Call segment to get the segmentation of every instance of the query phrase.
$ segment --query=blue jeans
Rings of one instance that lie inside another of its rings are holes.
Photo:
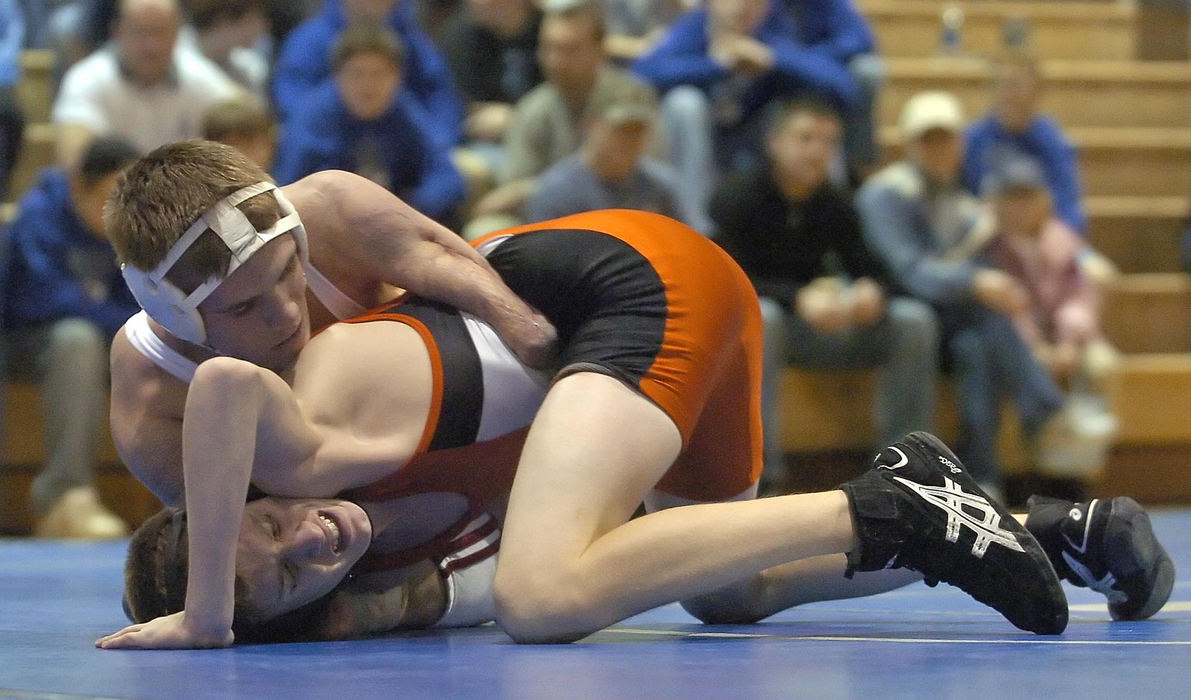
[[[895,441],[913,430],[933,430],[938,362],[939,332],[935,314],[929,305],[910,298],[896,297],[888,300],[885,315],[873,326],[854,328],[832,335],[819,334],[790,310],[771,298],[762,297],[760,301],[764,326],[764,350],[762,384],[763,425],[766,470],[774,469],[782,463],[777,414],[781,370],[786,364],[809,370],[825,370],[879,368],[873,422],[882,445]]]
[[[1063,404],[1064,396],[1048,372],[1040,365],[1007,317],[979,305],[958,305],[938,308],[949,363],[958,380],[957,393],[961,423],[961,435],[956,451],[971,475],[982,484],[999,484],[1000,476],[997,455],[997,439],[1001,401],[1005,398],[1012,400],[1020,418],[1025,435],[1033,434]]]

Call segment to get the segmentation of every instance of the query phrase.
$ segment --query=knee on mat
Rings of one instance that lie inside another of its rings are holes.
[[[517,572],[502,571],[498,568],[494,584],[494,597],[496,609],[496,622],[517,643],[558,643],[575,641],[597,630],[599,626],[585,622],[591,615],[593,608],[578,581],[569,581],[563,576],[524,574]]]
[[[737,585],[681,601],[681,606],[690,614],[705,624],[752,624],[767,616],[758,608],[762,597],[762,582],[758,578]]]

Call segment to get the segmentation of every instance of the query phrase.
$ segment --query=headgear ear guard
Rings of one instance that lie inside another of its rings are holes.
[[[198,306],[232,273],[268,242],[279,235],[292,233],[304,264],[308,256],[305,230],[295,208],[273,183],[262,181],[236,191],[218,202],[200,216],[173,245],[164,258],[152,271],[145,272],[127,264],[121,266],[123,276],[134,297],[151,318],[177,337],[201,345],[206,339],[206,331]],[[188,295],[165,278],[167,274],[183,255],[209,227],[227,246],[233,256],[224,277],[214,275],[201,284]],[[282,217],[267,229],[259,232],[237,206],[246,200],[271,190],[283,213]]]

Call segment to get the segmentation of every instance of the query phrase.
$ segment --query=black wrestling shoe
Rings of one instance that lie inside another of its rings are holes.
[[[1172,590],[1175,571],[1171,558],[1154,535],[1149,517],[1141,506],[1131,498],[1123,497],[1079,503],[1033,495],[1028,501],[1027,528],[1042,545],[1059,575],[1076,586],[1092,588],[1108,597],[1108,608],[1113,620],[1143,620],[1155,614],[1167,602]]]
[[[873,469],[841,486],[848,498],[860,547],[848,554],[847,578],[855,572],[904,567],[922,573],[928,586],[942,581],[960,588],[979,601],[997,610],[1018,628],[1040,634],[1057,634],[1065,630],[1069,612],[1062,586],[1040,543],[1001,505],[986,495],[963,469],[957,457],[936,436],[917,431],[878,453]]]

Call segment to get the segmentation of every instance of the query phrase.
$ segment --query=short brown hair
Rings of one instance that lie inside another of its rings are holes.
[[[205,140],[191,140],[168,144],[152,151],[122,173],[106,203],[104,214],[105,232],[122,262],[146,272],[158,265],[189,226],[220,200],[242,188],[270,178],[261,168],[233,147]],[[188,291],[210,277],[226,275],[231,253],[214,232],[207,230],[178,262],[171,280]],[[258,230],[265,229],[281,218],[280,205],[270,192],[247,199],[239,208]]]
[[[398,35],[380,23],[362,22],[351,26],[344,30],[335,41],[330,55],[333,72],[338,73],[346,62],[357,55],[364,53],[373,53],[382,55],[391,61],[394,66],[400,69],[404,59],[405,47]]]
[[[572,21],[578,19],[584,19],[589,22],[593,40],[599,44],[603,43],[607,32],[606,23],[603,7],[597,0],[561,0],[557,2],[548,3],[543,18],[559,18],[565,21]]]
[[[202,127],[203,138],[223,143],[232,138],[240,138],[273,137],[275,130],[275,121],[266,105],[260,100],[245,94],[218,102],[204,112]]]

